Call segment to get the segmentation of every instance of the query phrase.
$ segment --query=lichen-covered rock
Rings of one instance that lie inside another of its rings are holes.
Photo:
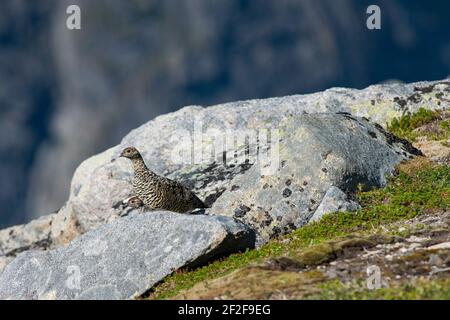
[[[287,116],[278,124],[281,132],[279,149],[280,165],[275,174],[265,175],[261,173],[260,166],[254,165],[243,175],[235,177],[230,183],[231,187],[220,196],[211,208],[211,214],[222,214],[232,216],[252,226],[258,234],[258,244],[264,243],[272,237],[289,232],[307,223],[314,215],[328,190],[334,186],[348,193],[353,193],[359,188],[367,189],[384,186],[386,182],[386,178],[400,161],[411,158],[421,153],[405,140],[399,139],[388,133],[380,126],[362,118],[354,117],[348,114],[323,113],[297,116]]]
[[[184,215],[167,212],[154,212],[141,214],[133,211],[129,216],[104,225],[81,236],[65,247],[46,251],[28,251],[21,254],[7,266],[0,276],[0,299],[128,299],[142,294],[165,276],[183,266],[195,266],[206,262],[215,257],[253,247],[255,239],[254,233],[247,227],[227,217],[213,217],[205,215]]]
[[[238,187],[230,182],[239,176],[245,181],[249,176],[248,171],[256,161],[251,157],[249,162],[241,161],[224,164],[222,151],[228,150],[226,156],[229,163],[235,151],[237,160],[248,151],[241,137],[264,136],[264,132],[279,129],[280,123],[295,122],[303,113],[347,112],[376,121],[383,125],[393,117],[398,116],[405,112],[413,112],[422,107],[433,109],[441,109],[448,108],[450,96],[450,81],[422,82],[410,84],[389,84],[372,86],[362,90],[335,88],[318,93],[260,100],[253,100],[229,103],[205,108],[198,106],[186,107],[176,112],[160,116],[129,133],[118,146],[112,148],[83,162],[76,171],[72,180],[69,202],[81,233],[114,219],[122,213],[121,201],[131,195],[130,181],[132,176],[131,164],[125,159],[119,159],[112,163],[122,148],[132,145],[139,149],[149,167],[156,172],[177,180],[192,188],[199,196],[210,205],[225,192]],[[384,133],[381,127],[371,130],[387,142],[393,138]],[[303,208],[313,213],[318,202]],[[349,149],[345,152],[352,152],[354,141],[342,140],[347,142]],[[290,135],[295,126],[285,128],[284,135]],[[377,139],[369,137],[376,147],[381,145]],[[313,200],[320,201],[323,194],[321,190]],[[332,130],[324,130],[323,134],[336,135]],[[244,215],[247,208],[243,207],[237,215]],[[391,162],[389,172],[400,157]],[[294,222],[287,219],[287,223],[301,224],[298,220]],[[333,143],[342,144],[336,137]],[[230,136],[235,139],[232,143],[228,140]],[[407,150],[403,158],[409,156]],[[381,172],[374,175],[382,176]],[[322,187],[328,189],[330,185]],[[285,188],[277,192],[283,192]]]
[[[156,172],[177,180],[192,188],[201,198],[211,205],[226,192],[238,191],[239,187],[233,180],[256,178],[257,169],[251,169],[260,158],[251,156],[247,162],[241,160],[245,154],[254,151],[256,143],[250,144],[250,151],[243,138],[247,137],[268,138],[283,124],[284,128],[279,137],[283,141],[287,158],[292,157],[291,150],[286,147],[286,139],[281,136],[291,136],[296,125],[286,126],[287,122],[296,123],[303,114],[347,112],[378,122],[383,126],[393,117],[406,112],[413,112],[422,107],[429,109],[448,109],[450,99],[450,81],[437,81],[408,84],[388,84],[371,86],[363,90],[335,88],[313,94],[234,102],[205,108],[198,106],[186,107],[176,112],[157,117],[129,133],[119,145],[86,160],[78,167],[73,177],[68,201],[58,214],[52,229],[51,237],[54,244],[68,243],[76,236],[119,217],[124,211],[122,201],[130,196],[132,172],[129,161],[121,159],[111,162],[125,146],[133,145],[139,149],[149,167]],[[310,218],[302,213],[302,219],[285,217],[285,224],[277,226],[278,222],[262,218],[260,222],[283,233],[285,226],[291,224],[286,231]],[[321,135],[335,135],[345,140],[333,139],[333,143],[341,145],[346,141],[349,154],[359,148],[353,141],[346,140],[345,135],[340,135],[326,128]],[[321,186],[321,191],[312,198],[315,203],[301,206],[312,214],[331,184]],[[296,205],[289,197],[290,188],[280,185],[277,195],[281,194],[284,200],[282,207]],[[394,138],[384,133],[380,126],[371,131],[388,142]],[[245,204],[240,208],[233,208],[233,213],[243,217],[249,211]],[[262,142],[262,151],[271,152],[269,143]],[[367,141],[372,141],[374,146],[381,146],[379,139],[370,137]],[[390,169],[400,157],[388,165]],[[381,173],[370,172],[376,176],[381,177]],[[403,158],[410,156],[406,149]],[[222,160],[227,149],[226,162]],[[232,162],[235,151],[237,161]],[[324,176],[324,171],[315,172]],[[215,208],[215,213],[224,211]],[[310,152],[316,152],[307,146]],[[354,161],[348,156],[347,161]]]

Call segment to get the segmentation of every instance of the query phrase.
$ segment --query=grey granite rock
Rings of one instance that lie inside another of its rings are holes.
[[[176,112],[157,117],[126,135],[120,144],[86,160],[76,170],[72,180],[69,198],[66,204],[59,212],[52,228],[52,241],[56,244],[67,243],[78,235],[98,226],[113,220],[123,214],[123,200],[131,195],[131,183],[132,171],[129,161],[121,159],[112,162],[123,147],[131,145],[138,147],[149,167],[158,173],[180,181],[193,189],[207,204],[212,204],[226,192],[240,188],[231,181],[240,176],[244,180],[256,173],[248,173],[254,164],[255,157],[250,157],[250,162],[224,163],[222,150],[227,150],[228,161],[234,151],[240,159],[247,149],[241,138],[263,134],[267,131],[279,129],[289,121],[297,121],[303,114],[347,112],[378,122],[383,125],[394,116],[398,116],[405,112],[414,112],[420,107],[431,109],[448,109],[450,97],[450,82],[444,81],[406,84],[388,84],[371,86],[363,90],[335,88],[313,94],[227,103],[206,108],[195,106],[186,107]],[[278,226],[276,221],[272,226],[278,233],[287,232],[302,223],[285,220],[292,227],[286,228],[286,223]],[[216,148],[216,142],[226,141],[230,132],[235,139],[235,144]],[[331,185],[324,185],[314,201],[319,201]],[[376,136],[385,137],[386,141],[392,139],[378,126],[373,132],[380,132]],[[380,141],[365,134],[366,141],[372,141],[377,148],[383,145]],[[284,128],[281,134],[287,136],[292,135],[293,126]],[[349,141],[347,153],[362,147],[351,146],[354,142]],[[314,213],[317,202],[310,206],[303,208]],[[333,131],[324,128],[323,134],[336,135]],[[238,210],[238,215],[243,215],[245,210]],[[342,144],[338,140],[333,138],[333,143]],[[271,225],[267,219],[262,223]],[[345,161],[354,161],[349,156]],[[348,141],[344,134],[342,141]],[[219,209],[213,212],[223,212]],[[278,191],[283,192],[285,187]],[[397,162],[393,161],[390,166]]]
[[[324,215],[334,213],[340,211],[356,211],[362,207],[356,202],[349,199],[347,194],[340,189],[332,185],[327,191],[325,195],[309,221],[310,222],[319,221]]]
[[[78,220],[80,232],[84,232],[101,224],[116,218],[122,213],[121,201],[130,196],[130,181],[132,174],[130,163],[125,159],[119,159],[112,163],[122,148],[132,145],[139,149],[149,167],[158,173],[180,181],[194,190],[203,199],[210,205],[233,186],[231,180],[241,176],[247,180],[247,171],[253,166],[254,160],[247,163],[241,161],[227,166],[223,161],[223,151],[228,150],[228,157],[235,152],[239,158],[246,150],[242,137],[261,134],[268,131],[280,128],[280,124],[298,118],[304,114],[346,112],[377,121],[383,125],[390,119],[403,113],[416,111],[420,107],[435,109],[447,108],[450,97],[450,84],[447,80],[439,82],[422,82],[410,84],[389,84],[372,86],[362,90],[334,88],[318,93],[257,100],[235,102],[204,108],[200,106],[188,106],[176,112],[157,117],[126,135],[120,144],[83,162],[73,176],[68,204],[73,208],[73,216]],[[381,137],[385,137],[383,142],[365,134],[367,145],[372,141],[377,149],[391,138],[384,133],[380,126],[371,130]],[[360,149],[342,133],[329,141],[339,144],[346,140],[349,145],[347,152]],[[224,145],[223,149],[215,147],[217,142],[226,141],[228,133],[237,139],[234,145]],[[321,198],[330,185],[325,185],[317,198]],[[283,134],[289,136],[294,127],[290,126]],[[335,135],[334,131],[324,128],[324,134]],[[401,158],[389,163],[390,169]],[[301,224],[292,221],[288,219],[287,223]],[[345,161],[354,161],[349,156]],[[215,212],[224,212],[220,208]],[[314,211],[315,205],[309,208]]]
[[[0,299],[127,299],[135,297],[143,293],[167,275],[183,266],[196,266],[218,256],[254,247],[255,235],[249,228],[227,217],[213,217],[205,215],[184,215],[167,212],[155,212],[140,214],[132,211],[129,216],[104,225],[81,236],[65,247],[46,251],[28,251],[21,254],[7,266],[0,276]]]
[[[287,233],[306,224],[312,217],[329,188],[335,186],[347,193],[352,193],[360,187],[367,189],[384,186],[386,182],[386,176],[390,174],[399,162],[420,154],[409,142],[399,139],[388,133],[380,126],[365,119],[342,113],[325,113],[321,114],[308,114],[297,116],[287,116],[278,123],[280,133],[279,166],[273,174],[262,174],[262,164],[254,165],[243,175],[237,176],[229,182],[229,187],[212,206],[210,213],[232,216],[250,225],[257,232],[258,244],[264,243],[272,237]]]

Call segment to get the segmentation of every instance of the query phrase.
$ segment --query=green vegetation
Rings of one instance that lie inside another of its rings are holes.
[[[197,283],[226,275],[237,269],[260,262],[268,258],[276,258],[282,256],[289,256],[295,258],[302,257],[303,261],[319,260],[325,259],[329,248],[325,246],[317,246],[323,249],[324,253],[317,253],[317,250],[309,253],[305,248],[344,236],[353,233],[373,234],[379,232],[379,227],[394,222],[412,218],[425,211],[448,209],[450,204],[450,167],[443,165],[439,166],[434,165],[423,158],[417,158],[408,163],[400,165],[395,175],[391,178],[385,188],[357,193],[357,199],[363,208],[356,212],[343,212],[326,216],[318,222],[309,224],[281,238],[272,240],[261,248],[231,255],[208,265],[192,270],[181,270],[167,277],[149,293],[151,299],[164,299],[174,296],[182,290],[190,288]],[[389,295],[392,289],[386,289],[384,295]],[[335,294],[342,294],[338,290]],[[357,295],[356,291],[352,294]]]
[[[412,115],[406,114],[403,115],[399,118],[394,118],[387,126],[388,131],[400,137],[407,139],[414,142],[418,136],[424,136],[430,140],[445,140],[450,138],[450,121],[448,112],[427,110],[421,107],[417,112]],[[426,125],[429,126],[420,132],[414,130]]]

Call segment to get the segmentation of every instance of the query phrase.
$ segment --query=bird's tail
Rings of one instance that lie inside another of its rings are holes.
[[[201,200],[197,197],[195,197],[195,204],[196,208],[210,208],[210,206]]]

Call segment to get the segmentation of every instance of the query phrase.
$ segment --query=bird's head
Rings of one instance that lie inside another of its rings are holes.
[[[131,198],[127,201],[127,206],[133,208],[139,208],[143,206],[143,204],[142,200],[138,197],[135,196]]]
[[[120,157],[124,157],[130,159],[136,159],[141,157],[141,156],[138,150],[134,147],[126,147],[128,148],[123,149],[120,155]]]

